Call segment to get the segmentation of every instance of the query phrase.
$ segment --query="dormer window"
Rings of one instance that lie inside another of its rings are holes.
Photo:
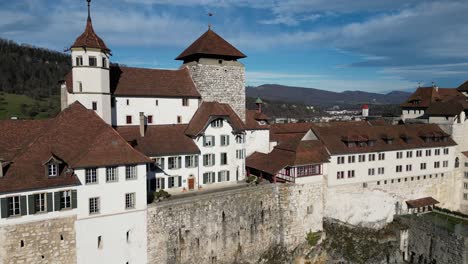
[[[48,166],[48,176],[50,177],[54,177],[58,175],[58,164],[53,163],[49,163]]]
[[[93,56],[90,56],[89,59],[89,66],[97,66],[97,58]]]
[[[82,66],[83,64],[83,57],[81,56],[77,56],[76,59],[75,63],[77,67],[78,66]]]
[[[218,128],[222,127],[223,125],[223,119],[217,119],[211,122],[211,127]]]

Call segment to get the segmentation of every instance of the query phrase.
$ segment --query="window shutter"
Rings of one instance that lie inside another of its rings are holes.
[[[185,168],[188,168],[189,166],[189,164],[190,156],[185,156]]]
[[[29,195],[28,198],[29,210],[29,214],[31,215],[36,213],[35,208],[36,210],[35,205],[35,201],[36,195]]]
[[[199,156],[195,156],[195,167],[198,167],[199,160]]]
[[[53,210],[53,200],[52,195],[54,194],[50,193],[47,193],[47,201],[46,206],[47,204],[47,210],[48,212],[52,212]]]
[[[1,198],[0,201],[0,206],[1,218],[7,218],[8,216],[8,209],[7,198]]]
[[[72,190],[71,195],[71,200],[72,208],[77,208],[77,190]]]
[[[165,189],[165,182],[166,182],[165,178],[161,178],[161,189]]]
[[[178,187],[181,187],[182,185],[182,176],[178,176]]]
[[[61,192],[54,192],[54,210],[56,211],[60,211],[61,207],[60,209],[60,200]]]
[[[216,137],[212,136],[212,146],[215,146],[215,138]]]
[[[182,158],[180,157],[178,157],[178,168],[179,168],[183,167],[181,166],[181,162]]]
[[[210,155],[212,156],[212,165],[215,165],[215,155],[214,154]]]
[[[226,137],[226,145],[230,145],[230,137],[228,134]]]
[[[206,146],[206,136],[203,136],[203,146]]]
[[[208,177],[207,173],[204,173],[203,176],[203,184],[206,184],[207,182],[207,175]]]
[[[221,182],[221,172],[218,172],[218,182]]]
[[[26,215],[28,214],[27,209],[27,197],[25,196],[20,196],[20,207],[21,215]]]
[[[230,181],[230,171],[225,172],[227,173],[226,180],[229,181]]]

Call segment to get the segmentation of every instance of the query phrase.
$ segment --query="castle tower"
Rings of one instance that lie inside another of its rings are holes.
[[[90,14],[90,4],[91,0],[87,0],[88,4],[88,16],[85,31],[79,36],[71,47],[72,65],[72,91],[68,93],[67,104],[71,104],[75,101],[79,101],[84,106],[95,111],[101,118],[109,124],[111,124],[111,108],[110,79],[109,64],[110,50],[99,36],[94,32]]]
[[[368,117],[369,115],[369,106],[367,104],[363,104],[365,105],[362,105],[361,110],[362,108],[362,116],[364,117]]]
[[[244,65],[236,60],[247,57],[245,55],[209,28],[208,30],[175,59],[183,61],[183,66],[188,67],[194,82],[201,96],[203,101],[214,101],[229,104],[244,122],[245,120],[245,69]]]

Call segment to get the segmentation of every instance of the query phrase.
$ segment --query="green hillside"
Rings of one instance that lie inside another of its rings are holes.
[[[51,96],[50,98],[40,99],[34,99],[31,97],[25,95],[21,95],[4,93],[0,92],[0,119],[9,119],[12,117],[17,117],[21,119],[41,119],[54,116],[60,111],[60,101],[58,95]]]

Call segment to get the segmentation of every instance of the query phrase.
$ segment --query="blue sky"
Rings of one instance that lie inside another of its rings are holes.
[[[92,17],[95,30],[102,37],[113,53],[112,61],[132,66],[155,68],[177,68],[181,63],[173,59],[206,30],[210,22],[215,31],[246,54],[248,58],[242,60],[246,66],[248,86],[270,83],[317,88],[336,91],[359,90],[378,92],[415,88],[419,82],[429,86],[433,80],[441,87],[457,87],[468,78],[468,1],[433,0],[199,0],[92,0]],[[85,0],[22,0],[12,1],[0,0],[0,37],[57,50],[70,46],[84,29],[87,9]],[[214,17],[207,17],[209,12],[214,13]]]

